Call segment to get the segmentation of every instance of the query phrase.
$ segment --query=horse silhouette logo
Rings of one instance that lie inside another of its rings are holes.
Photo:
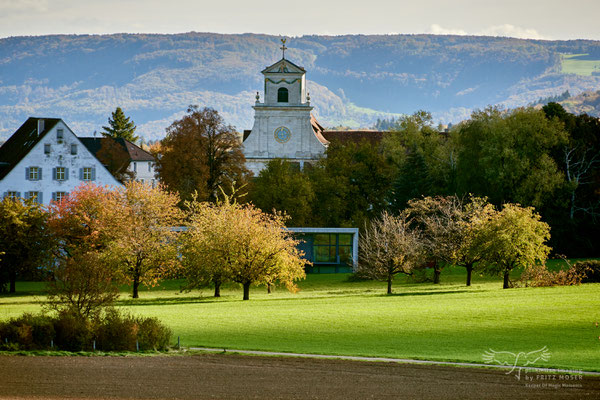
[[[544,361],[548,361],[551,355],[550,351],[545,345],[543,348],[529,352],[522,352],[516,353],[505,351],[496,351],[491,348],[485,352],[483,354],[482,358],[486,364],[496,364],[506,366],[513,366],[506,374],[509,374],[516,370],[517,370],[515,377],[520,381],[520,373],[522,368],[532,365],[541,360]]]

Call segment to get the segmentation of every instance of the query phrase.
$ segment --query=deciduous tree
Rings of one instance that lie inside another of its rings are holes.
[[[235,184],[239,187],[246,183],[249,173],[245,166],[245,159],[241,149],[241,142],[233,127],[226,125],[221,116],[215,110],[208,108],[201,109],[197,106],[191,106],[187,109],[188,114],[181,119],[174,122],[167,128],[166,137],[161,141],[160,150],[156,168],[159,176],[163,183],[172,191],[177,191],[183,201],[192,199],[192,194],[197,192],[199,200],[216,201],[219,187],[228,188]]]
[[[423,249],[421,241],[417,233],[409,228],[409,222],[406,215],[394,216],[384,211],[380,217],[375,219],[361,234],[359,240],[359,260],[358,273],[368,278],[387,282],[387,293],[392,294],[392,283],[394,276],[400,273],[405,274],[411,274],[413,270],[423,258]]]
[[[310,181],[304,173],[292,165],[287,161],[280,159],[276,159],[268,162],[266,168],[261,171],[259,175],[253,182],[250,198],[257,207],[266,212],[270,212],[274,210],[286,213],[289,217],[287,224],[290,226],[308,226],[312,219],[312,208],[315,195]]]
[[[37,203],[7,197],[0,201],[0,292],[6,291],[6,283],[10,284],[8,290],[11,294],[16,291],[16,281],[18,274],[34,275],[37,270],[49,261],[54,242],[48,228],[48,213]]]
[[[321,159],[315,167],[311,168],[308,172],[315,194],[315,206],[313,210],[317,225],[324,226],[362,226],[364,222],[378,216],[388,205],[386,196],[390,189],[392,178],[392,170],[379,149],[368,142],[364,141],[360,143],[331,143],[327,150],[327,156]]]
[[[507,289],[510,285],[509,276],[510,272],[519,267],[525,270],[534,267],[537,263],[544,264],[551,249],[545,244],[550,237],[550,228],[531,207],[522,207],[517,204],[504,204],[502,211],[495,213],[485,225],[485,230],[482,234],[483,240],[481,248],[482,252],[482,258],[480,262],[488,273],[503,276],[503,288]]]
[[[295,290],[295,281],[305,277],[304,266],[307,262],[297,248],[298,241],[285,229],[283,216],[264,213],[250,204],[241,205],[231,201],[226,197],[224,201],[214,204],[206,204],[196,209],[201,210],[199,216],[193,216],[189,231],[183,236],[183,254],[190,283],[199,282],[208,279],[215,280],[216,273],[221,267],[219,279],[225,278],[243,285],[243,299],[248,301],[251,284],[263,283],[268,284],[278,280],[290,290]]]
[[[140,284],[152,285],[172,272],[177,263],[177,252],[176,233],[172,228],[181,225],[182,219],[182,212],[177,206],[180,198],[176,195],[168,192],[160,185],[154,188],[147,184],[133,181],[126,183],[124,188],[120,189],[116,192],[112,205],[116,215],[110,228],[111,239],[106,250],[107,255],[117,264],[133,287],[132,298],[139,298],[138,288]]]
[[[460,126],[457,135],[459,150],[458,165],[459,193],[471,193],[481,196],[487,196],[493,204],[502,204],[506,202],[517,202],[528,206],[532,205],[538,207],[543,205],[563,183],[564,177],[550,153],[563,146],[567,139],[567,135],[561,123],[546,118],[543,111],[530,108],[523,108],[503,112],[495,108],[489,108],[483,111],[474,112],[470,120]]]

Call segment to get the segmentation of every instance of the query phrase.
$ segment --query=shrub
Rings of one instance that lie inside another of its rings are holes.
[[[156,318],[139,318],[138,321],[139,325],[138,336],[140,350],[167,350],[169,346],[172,333],[171,329],[164,325]]]
[[[10,320],[0,324],[0,334],[1,348],[14,350],[14,348],[23,350],[38,349],[48,349],[51,345],[51,341],[55,338],[55,333],[53,319],[45,314],[35,315],[26,313],[21,316]]]
[[[94,329],[93,322],[87,319],[82,318],[77,314],[66,312],[61,312],[55,320],[56,342],[57,346],[63,350],[75,351],[88,350],[92,349],[93,333]]]
[[[106,313],[101,321],[98,325],[96,332],[97,348],[106,351],[125,350],[132,351],[136,351],[136,342],[138,331],[138,327],[137,323],[133,317],[129,315],[123,315],[114,309],[109,309]]]
[[[43,314],[37,315],[25,314],[19,317],[0,323],[0,350],[16,351],[21,350],[38,350],[49,349],[53,340],[58,349],[72,351],[91,350],[95,339],[97,350],[110,351],[136,351],[136,340],[139,345],[139,350],[168,350],[172,333],[170,329],[155,318],[136,317],[128,314],[122,314],[113,309],[109,309],[103,316],[99,316],[92,320],[82,317],[78,313],[61,312],[55,318]]]
[[[584,277],[584,272],[572,265],[568,270],[560,270],[556,272],[549,271],[545,265],[537,265],[533,267],[526,269],[521,276],[520,281],[524,286],[538,287],[559,286],[568,286],[581,284]]]
[[[600,283],[600,260],[585,260],[583,261],[577,261],[572,267],[583,275],[581,283]]]

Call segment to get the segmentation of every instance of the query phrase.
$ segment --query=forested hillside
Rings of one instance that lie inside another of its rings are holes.
[[[262,69],[281,58],[279,37],[253,34],[231,35],[204,33],[188,33],[175,35],[120,34],[116,35],[62,35],[0,39],[0,138],[6,138],[29,116],[61,117],[80,135],[88,135],[105,124],[110,112],[120,105],[138,125],[138,131],[147,141],[164,136],[164,129],[175,119],[181,117],[189,104],[214,107],[239,130],[251,128],[255,92],[262,92]],[[387,35],[377,36],[349,35],[345,36],[307,36],[289,39],[287,57],[307,70],[308,87],[317,117],[324,126],[371,126],[379,119],[389,118],[423,109],[431,111],[438,123],[456,122],[468,117],[472,109],[482,108],[489,104],[500,104],[511,107],[529,104],[541,98],[558,95],[568,90],[573,95],[600,88],[600,77],[595,69],[600,63],[600,41],[541,41],[485,37],[418,35]]]

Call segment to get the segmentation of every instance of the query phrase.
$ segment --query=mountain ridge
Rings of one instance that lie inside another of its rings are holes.
[[[279,37],[265,34],[224,34],[191,32],[179,34],[135,34],[23,36],[0,39],[0,137],[7,138],[30,114],[62,117],[80,136],[91,135],[94,130],[100,130],[111,112],[119,105],[137,122],[139,132],[148,140],[160,139],[169,123],[183,115],[188,104],[213,107],[240,131],[252,127],[254,97],[257,90],[262,93],[262,69],[281,58]],[[438,122],[456,122],[469,116],[472,110],[492,104],[514,107],[528,104],[540,98],[556,95],[568,90],[574,95],[587,91],[600,89],[600,76],[579,74],[581,68],[593,68],[595,60],[600,60],[600,40],[547,41],[479,36],[431,35],[350,35],[330,36],[306,35],[288,40],[286,57],[307,70],[307,85],[316,117],[326,126],[346,125],[353,127],[372,126],[378,118],[389,118],[423,109],[431,111]],[[586,54],[586,60],[569,58],[569,68],[576,72],[565,71],[565,55]]]

